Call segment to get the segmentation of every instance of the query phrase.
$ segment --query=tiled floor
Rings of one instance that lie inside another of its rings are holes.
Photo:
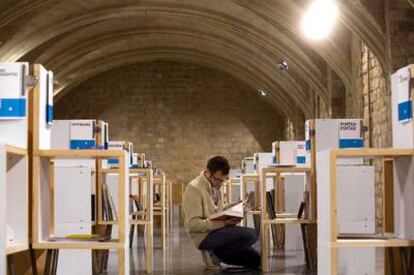
[[[235,272],[231,270],[215,271],[204,270],[200,252],[194,247],[182,228],[181,229],[176,226],[174,232],[169,238],[167,248],[163,251],[160,246],[160,238],[158,234],[155,234],[154,243],[154,274],[214,274],[263,274],[260,272]],[[272,270],[271,274],[312,274],[305,271],[304,260],[302,251],[292,251],[286,253],[282,251],[276,251],[271,258],[272,264]],[[143,240],[139,239],[138,248],[136,242],[131,252],[130,262],[131,270],[131,274],[147,274],[144,266],[145,260],[143,244]],[[111,253],[108,270],[108,274],[117,274],[117,264],[116,253]]]

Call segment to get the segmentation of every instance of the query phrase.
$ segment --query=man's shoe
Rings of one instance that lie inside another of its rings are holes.
[[[212,251],[205,250],[201,250],[203,261],[205,265],[205,268],[208,269],[213,270],[211,269],[218,270],[220,269],[220,260],[216,257]]]

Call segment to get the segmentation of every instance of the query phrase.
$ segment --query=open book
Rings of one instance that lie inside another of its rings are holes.
[[[243,202],[238,203],[230,208],[227,209],[220,212],[216,213],[209,217],[210,220],[225,220],[229,219],[238,218],[242,219],[244,216],[244,205],[245,201],[241,201]]]

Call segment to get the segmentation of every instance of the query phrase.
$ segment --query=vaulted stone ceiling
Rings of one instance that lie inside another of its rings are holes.
[[[0,5],[0,61],[26,61],[42,63],[49,69],[54,71],[57,84],[56,93],[58,98],[92,76],[126,64],[156,60],[184,61],[207,66],[230,73],[251,86],[253,90],[262,89],[268,94],[267,98],[285,117],[292,117],[298,108],[305,117],[310,117],[312,112],[309,100],[311,93],[316,92],[327,105],[330,97],[327,82],[327,72],[332,70],[340,79],[347,90],[352,92],[354,88],[350,57],[350,39],[352,32],[373,51],[381,62],[385,62],[385,35],[381,22],[368,11],[366,2],[374,0],[339,0],[340,18],[331,37],[325,41],[313,42],[305,39],[300,29],[301,16],[309,0],[158,0],[150,1],[88,0],[68,0],[64,1],[48,0],[25,1],[1,0]],[[287,71],[278,71],[277,62],[282,58],[287,59],[291,68]]]

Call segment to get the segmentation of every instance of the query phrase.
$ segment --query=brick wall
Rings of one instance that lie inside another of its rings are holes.
[[[389,82],[387,84],[387,76],[377,59],[369,49],[356,39],[353,43],[353,63],[355,82],[357,86],[357,93],[351,96],[347,104],[347,114],[349,117],[362,118],[368,129],[364,134],[365,147],[392,147],[391,132],[391,109]],[[377,210],[376,215],[378,227],[382,227],[382,220],[383,216],[382,209],[382,180],[383,175],[382,166],[382,160],[371,162],[375,167],[376,197]]]
[[[270,105],[252,89],[242,82],[224,73],[195,65],[165,62],[152,62],[154,63],[132,65],[115,69],[92,78],[73,90],[56,103],[56,115],[58,119],[87,118],[95,118],[108,121],[110,125],[110,140],[125,139],[133,142],[137,151],[146,152],[149,158],[154,160],[156,165],[164,169],[173,180],[179,182],[187,182],[197,175],[210,157],[219,154],[228,157],[233,167],[239,167],[242,158],[262,150],[271,151],[271,141],[283,139],[284,133],[284,122]]]

